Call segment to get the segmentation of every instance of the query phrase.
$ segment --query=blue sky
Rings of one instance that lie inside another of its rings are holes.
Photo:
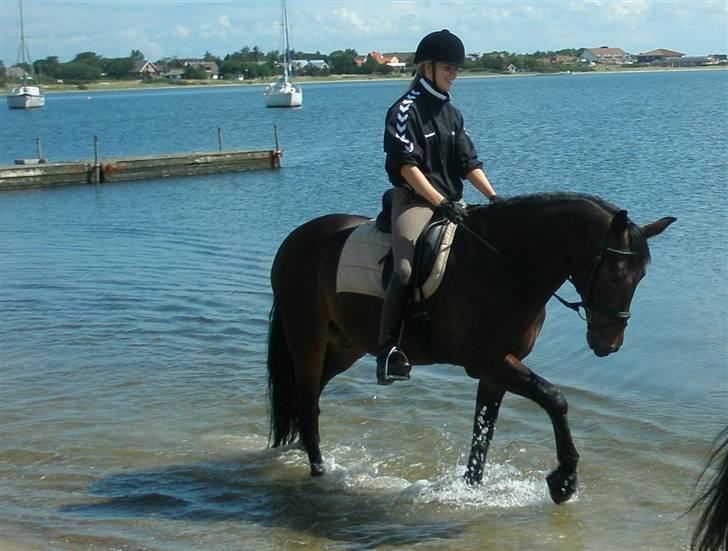
[[[502,50],[523,53],[572,47],[617,46],[633,54],[665,47],[691,55],[728,52],[728,0],[657,1],[635,0],[530,1],[440,0],[434,1],[288,0],[293,49],[328,53],[336,49],[354,48],[361,54],[370,51],[413,51],[422,35],[446,27],[462,37],[469,53]],[[150,59],[168,56],[201,57],[206,50],[219,56],[239,50],[246,45],[267,51],[281,48],[280,4],[275,0],[200,1],[196,0],[24,0],[25,28],[31,55],[35,59],[57,54],[62,61],[69,61],[78,52],[93,51],[106,57],[128,56],[132,49],[139,49]],[[19,34],[17,0],[0,0],[0,58],[8,66],[16,62]]]

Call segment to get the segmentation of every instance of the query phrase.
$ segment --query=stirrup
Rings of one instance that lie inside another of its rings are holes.
[[[402,381],[410,379],[411,366],[405,354],[395,346],[392,346],[388,352],[378,355],[377,360],[377,383],[381,385],[389,385],[396,381]]]

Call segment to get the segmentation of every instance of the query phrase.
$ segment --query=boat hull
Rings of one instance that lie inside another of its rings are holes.
[[[274,92],[266,93],[264,99],[266,107],[300,107],[302,104],[303,96],[301,91],[288,92]]]
[[[43,95],[38,87],[21,86],[23,87],[15,88],[7,95],[7,100],[8,108],[13,109],[23,109],[42,108],[45,104],[45,96]]]

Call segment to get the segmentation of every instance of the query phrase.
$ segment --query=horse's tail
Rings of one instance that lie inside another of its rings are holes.
[[[705,475],[710,465],[717,464],[717,471],[690,507],[691,512],[697,508],[703,509],[693,532],[691,543],[691,548],[699,551],[716,551],[728,549],[728,426],[716,439],[716,443],[707,466],[701,477]]]
[[[272,439],[272,447],[277,447],[294,441],[299,433],[299,424],[297,412],[297,390],[292,356],[288,346],[280,313],[274,304],[270,313],[270,322],[267,365],[268,369],[268,391],[270,422],[269,445]]]

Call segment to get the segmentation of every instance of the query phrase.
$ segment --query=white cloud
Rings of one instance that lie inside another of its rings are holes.
[[[174,28],[170,34],[175,37],[184,38],[191,36],[192,32],[190,28],[184,25],[178,24]]]
[[[216,17],[213,22],[203,23],[199,28],[199,33],[200,37],[207,38],[211,37],[220,38],[226,38],[234,30],[233,26],[228,15],[223,14]]]
[[[607,17],[611,20],[618,21],[632,26],[636,26],[641,23],[644,17],[650,13],[650,3],[644,0],[627,0],[611,2],[605,5],[606,13]]]
[[[348,26],[351,28],[351,33],[368,34],[372,33],[372,29],[365,21],[365,20],[352,10],[345,8],[336,8],[332,13],[339,21],[333,23],[340,28]]]

